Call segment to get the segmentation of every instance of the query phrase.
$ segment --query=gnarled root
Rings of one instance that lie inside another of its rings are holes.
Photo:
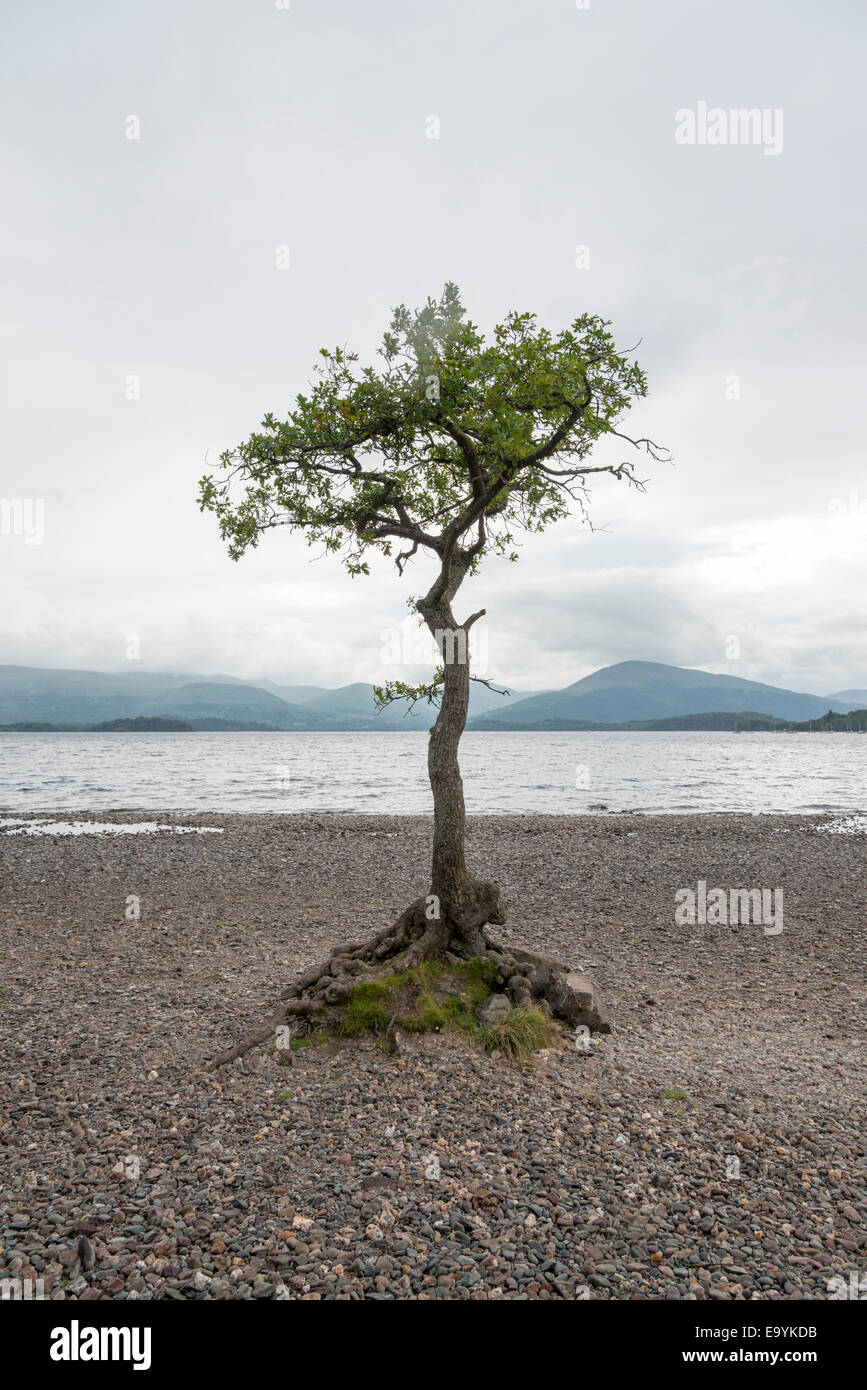
[[[553,959],[515,947],[501,946],[487,938],[489,950],[502,957],[506,969],[510,970],[505,983],[516,1007],[528,1007],[535,998],[545,1004],[553,1015],[576,1027],[584,1026],[595,1032],[610,1033],[611,1025],[591,978],[586,974],[572,971]]]
[[[420,900],[425,908],[422,921],[417,918],[412,926],[421,931],[407,951],[407,967],[448,951],[464,960],[486,955],[490,947],[483,929],[489,923],[502,924],[506,919],[506,908],[496,885],[470,876],[447,902],[440,903],[435,897]]]
[[[338,1007],[350,996],[360,978],[373,975],[388,963],[390,969],[409,969],[427,959],[446,955],[458,959],[487,958],[496,964],[498,986],[507,988],[516,1007],[527,1007],[534,999],[542,1002],[549,1012],[574,1026],[585,1025],[596,1031],[611,1031],[589,977],[568,972],[567,968],[546,957],[491,941],[484,929],[489,924],[503,924],[507,910],[495,884],[469,877],[449,903],[442,903],[434,896],[421,897],[407,907],[395,923],[368,940],[335,946],[326,961],[302,974],[283,991],[278,1008],[267,1023],[237,1045],[215,1056],[208,1069],[217,1069],[272,1038],[279,1027],[294,1018],[310,1020]]]
[[[286,988],[280,996],[281,1004],[268,1022],[235,1046],[217,1055],[209,1065],[209,1070],[214,1070],[236,1059],[273,1036],[277,1028],[294,1018],[311,1018],[341,1004],[349,995],[358,977],[371,974],[386,961],[396,957],[406,951],[415,939],[421,940],[425,935],[427,900],[422,897],[410,905],[395,923],[365,941],[338,945],[332,949],[327,960],[303,973]]]

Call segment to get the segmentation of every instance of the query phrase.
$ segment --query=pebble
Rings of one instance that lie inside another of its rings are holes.
[[[428,1300],[517,1299],[777,1300],[827,1297],[829,1279],[864,1267],[867,1206],[861,1126],[864,1025],[858,991],[864,972],[865,837],[817,835],[813,817],[514,817],[469,821],[469,859],[500,883],[512,913],[498,935],[573,962],[589,962],[617,1030],[585,1052],[569,1046],[543,1063],[518,1068],[447,1035],[409,1038],[396,1058],[370,1040],[301,1049],[290,1072],[265,1048],[212,1075],[206,1058],[256,1025],[287,981],[334,946],[391,922],[424,882],[431,823],[421,818],[217,816],[221,836],[7,839],[0,945],[4,988],[0,1050],[0,1277],[41,1278],[50,1299]],[[674,926],[674,891],[698,881],[785,887],[785,932]],[[127,894],[141,896],[141,920],[124,921]]]

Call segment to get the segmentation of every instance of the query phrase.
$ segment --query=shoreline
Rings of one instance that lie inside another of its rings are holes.
[[[862,1267],[867,1250],[863,1128],[865,1028],[867,838],[817,833],[816,817],[739,814],[469,817],[469,865],[501,883],[510,916],[497,935],[591,970],[616,1031],[583,1051],[571,1046],[522,1068],[503,1063],[446,1034],[412,1039],[397,1058],[369,1038],[283,1055],[264,1048],[212,1075],[206,1060],[267,1018],[284,984],[339,943],[389,924],[424,885],[430,848],[430,817],[147,812],[152,818],[220,825],[220,835],[0,836],[0,1276],[45,1277],[53,1298],[528,1299],[827,1299],[830,1280]],[[785,930],[773,937],[758,927],[678,926],[674,894],[700,882],[784,889]],[[77,1259],[82,1232],[94,1248],[92,1268]],[[136,810],[95,813],[100,819],[143,820]],[[139,898],[140,919],[125,919],[129,897]]]
[[[428,813],[387,813],[320,808],[313,810],[229,810],[175,807],[168,809],[144,805],[139,807],[83,807],[59,810],[52,807],[20,809],[0,806],[0,821],[80,820],[93,817],[105,822],[122,818],[135,818],[148,821],[184,819],[202,821],[209,819],[291,822],[327,820],[373,824],[380,822],[433,825],[433,809]],[[714,821],[729,819],[791,821],[803,829],[802,822],[813,823],[867,817],[867,801],[860,807],[825,807],[807,811],[773,810],[645,810],[629,809],[576,812],[493,812],[467,813],[467,823],[515,822],[570,823],[603,823],[630,817],[644,824],[655,820]]]

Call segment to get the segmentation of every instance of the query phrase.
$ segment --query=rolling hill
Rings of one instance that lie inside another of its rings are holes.
[[[793,721],[821,717],[830,707],[843,712],[855,706],[846,702],[794,692],[728,675],[721,675],[659,663],[627,661],[606,667],[562,690],[524,699],[507,709],[492,711],[470,722],[470,729],[520,729],[542,724],[551,729],[559,721],[617,724],[695,714],[751,711]]]
[[[200,729],[250,728],[305,732],[426,730],[436,717],[436,707],[421,703],[408,715],[403,702],[376,713],[372,685],[355,682],[332,691],[316,686],[279,686],[269,681],[245,682],[226,676],[211,677],[130,672],[115,673],[2,666],[0,670],[0,726],[40,724],[85,727],[116,720],[161,719],[183,720]],[[503,696],[474,681],[471,688],[469,729],[477,731],[512,729],[567,729],[639,725],[704,716],[704,728],[720,728],[723,715],[769,716],[788,721],[819,719],[831,709],[843,713],[864,707],[866,701],[803,694],[739,678],[651,662],[625,662],[602,669],[560,691]]]
[[[25,720],[55,723],[85,724],[163,712],[158,706],[165,695],[176,689],[201,681],[202,677],[184,674],[172,675],[132,671],[113,674],[82,670],[58,670],[7,665],[0,667],[0,723],[7,724]],[[243,684],[228,675],[211,678],[227,687]]]
[[[436,717],[436,707],[420,703],[412,714],[406,714],[407,704],[399,701],[379,714],[375,708],[372,684],[355,683],[333,690],[314,685],[282,686],[266,680],[246,682],[227,676],[165,675],[133,671],[117,673],[0,666],[0,726],[27,723],[81,726],[140,717],[184,719],[200,727],[220,728],[214,721],[296,731],[372,731],[428,729]],[[475,682],[471,686],[470,714],[480,714],[492,707],[499,708],[508,699]],[[513,701],[533,692],[512,692]]]
[[[5,666],[0,668],[0,725],[30,722],[84,726],[137,717],[182,719],[194,723],[216,719],[282,729],[331,730],[344,726],[329,717],[290,703],[267,691],[228,677],[208,678],[131,672],[114,674]]]
[[[267,691],[245,684],[231,685],[203,681],[182,686],[149,699],[147,713],[189,720],[219,719],[268,725],[281,729],[334,728],[334,723],[326,717],[309,712],[306,707],[290,704]]]
[[[313,685],[283,686],[266,679],[253,680],[248,683],[258,688],[266,690],[291,704],[297,704],[305,703],[319,696],[329,693],[326,687]]]
[[[867,689],[852,689],[833,693],[827,698],[832,705],[836,702],[844,702],[863,706],[867,706]]]

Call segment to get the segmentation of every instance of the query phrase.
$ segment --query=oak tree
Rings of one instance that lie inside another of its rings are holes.
[[[282,419],[270,413],[248,439],[222,455],[220,472],[201,479],[200,506],[214,513],[231,558],[238,559],[274,527],[302,532],[308,543],[340,557],[351,576],[365,575],[373,552],[392,557],[401,577],[418,556],[433,560],[433,581],[411,603],[437,643],[441,659],[431,682],[415,689],[399,682],[377,691],[378,700],[429,698],[440,707],[429,738],[428,767],[435,808],[430,883],[394,924],[369,940],[336,947],[327,963],[309,972],[285,992],[278,1017],[310,1016],[345,999],[357,974],[383,962],[410,966],[430,956],[493,957],[516,1004],[535,996],[574,1023],[582,1016],[564,968],[538,955],[496,945],[487,929],[506,920],[498,885],[475,874],[466,861],[464,795],[457,750],[466,723],[471,675],[469,631],[485,610],[459,619],[453,609],[462,584],[490,553],[516,558],[515,545],[521,532],[540,532],[578,509],[586,521],[589,479],[600,473],[642,490],[634,462],[592,463],[596,442],[612,436],[657,459],[665,455],[649,438],[632,438],[618,427],[632,403],[646,395],[646,377],[629,353],[618,352],[607,320],[585,313],[556,334],[541,326],[532,313],[509,312],[488,338],[468,319],[457,287],[450,282],[418,311],[397,307],[382,340],[378,365],[360,367],[357,355],[343,348],[323,349],[314,382]],[[266,1039],[274,1020],[253,1041]]]

